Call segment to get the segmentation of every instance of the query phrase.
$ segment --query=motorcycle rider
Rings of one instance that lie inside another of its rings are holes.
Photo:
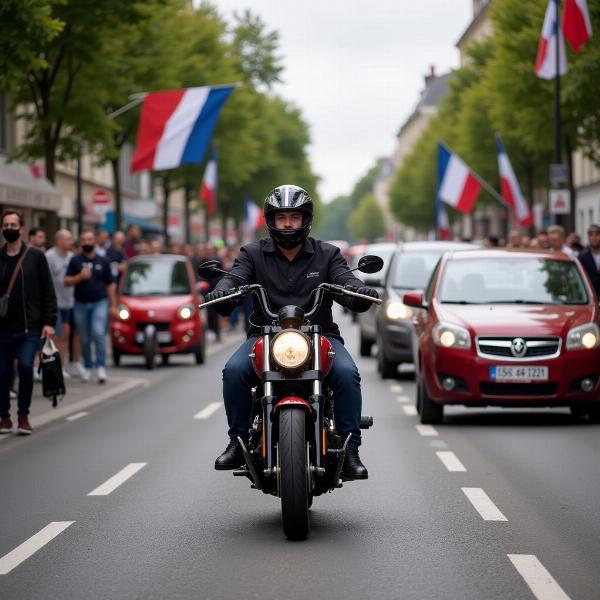
[[[367,287],[351,273],[344,273],[349,267],[336,246],[308,237],[313,219],[313,202],[307,191],[295,185],[281,185],[270,192],[264,203],[264,215],[270,237],[243,246],[230,272],[243,277],[248,284],[257,283],[263,285],[267,291],[272,309],[276,312],[285,305],[297,305],[307,311],[312,305],[315,296],[310,293],[321,283],[336,283],[356,292],[378,298],[377,291]],[[361,461],[358,449],[361,441],[360,422],[362,400],[359,373],[355,363],[343,344],[338,326],[334,323],[331,310],[332,296],[326,295],[312,323],[321,325],[323,333],[329,338],[336,353],[335,359],[327,380],[333,389],[335,417],[338,431],[343,435],[352,434],[347,449],[343,472],[345,479],[368,479],[368,471]],[[244,464],[244,458],[236,436],[247,439],[251,421],[251,387],[258,382],[249,355],[253,344],[260,332],[260,326],[269,324],[267,317],[263,315],[257,300],[253,298],[254,307],[247,339],[230,358],[223,369],[223,394],[229,429],[230,441],[225,450],[215,461],[215,470],[236,469]],[[227,296],[241,282],[226,275],[206,297],[207,301]],[[348,296],[335,297],[339,303],[357,312],[364,312],[371,306],[370,302]],[[234,309],[238,299],[215,304],[215,309],[226,316]]]

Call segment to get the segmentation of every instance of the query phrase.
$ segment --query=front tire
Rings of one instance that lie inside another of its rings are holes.
[[[144,340],[144,350],[145,368],[148,370],[153,370],[155,366],[155,360],[157,349],[157,338],[153,335],[149,335]]]
[[[196,364],[199,365],[204,364],[206,357],[206,338],[205,331],[203,328],[202,332],[201,339],[198,345],[194,351],[194,355]]]
[[[121,357],[121,352],[113,347],[112,352],[113,365],[117,367],[120,365]]]
[[[398,369],[398,363],[393,362],[386,358],[383,346],[383,340],[380,336],[377,343],[378,348],[377,353],[377,363],[378,371],[382,379],[391,379],[397,377]]]
[[[282,409],[279,419],[279,454],[280,486],[283,526],[283,531],[287,538],[294,540],[303,540],[309,535],[309,519],[308,515],[309,501],[307,455],[305,434],[306,426],[306,418],[304,408],[290,407]]]
[[[365,357],[370,357],[371,353],[373,342],[365,338],[361,330],[359,336],[360,356]]]
[[[443,421],[444,406],[435,402],[428,396],[423,375],[422,375],[419,381],[418,392],[418,397],[417,404],[420,408],[419,413],[421,424],[439,424]]]

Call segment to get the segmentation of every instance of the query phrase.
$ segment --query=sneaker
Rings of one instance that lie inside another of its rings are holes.
[[[33,378],[34,382],[40,382],[42,381],[42,377],[40,371],[36,368],[34,366],[33,374]]]
[[[105,367],[98,367],[97,369],[97,373],[98,383],[102,384],[106,382],[107,378],[107,375]]]
[[[0,421],[0,434],[7,434],[12,433],[13,428],[13,424],[10,418],[11,417],[3,417]]]
[[[10,400],[16,400],[18,397],[18,395],[16,391],[11,389],[9,392],[9,396]]]
[[[89,382],[91,378],[91,371],[82,367],[82,370],[80,374],[81,381],[85,383]]]
[[[74,363],[74,370],[73,374],[83,379],[86,373],[90,373],[89,372],[84,366],[81,362],[78,362]],[[89,374],[88,376],[88,381],[89,379]]]
[[[63,376],[63,380],[64,378],[66,380],[71,378],[71,376],[69,372],[65,369],[64,368],[62,372]]]
[[[33,429],[29,423],[28,416],[24,415],[18,415],[18,427],[17,432],[21,435],[30,435],[33,433]]]

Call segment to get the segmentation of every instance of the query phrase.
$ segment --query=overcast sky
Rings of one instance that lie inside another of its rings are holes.
[[[423,85],[423,78],[431,64],[441,73],[458,66],[459,58],[455,44],[471,19],[472,0],[212,0],[223,15],[229,19],[233,12],[248,8],[260,15],[270,28],[278,31],[285,70],[283,74],[284,83],[277,87],[277,92],[300,107],[311,132],[310,160],[314,170],[321,178],[319,193],[325,201],[349,192],[357,179],[362,176],[378,157],[392,154],[397,130],[413,109]]]

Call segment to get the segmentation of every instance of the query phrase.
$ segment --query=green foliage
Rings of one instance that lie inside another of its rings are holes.
[[[351,214],[348,220],[348,227],[353,237],[358,240],[365,240],[368,242],[374,242],[385,233],[386,229],[383,212],[372,193],[368,193],[359,202],[357,206]]]

